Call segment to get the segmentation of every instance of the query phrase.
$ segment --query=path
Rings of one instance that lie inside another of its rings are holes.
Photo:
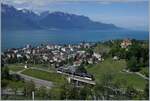
[[[50,81],[48,81],[40,79],[33,77],[22,74],[20,73],[22,72],[27,69],[23,69],[23,70],[16,72],[10,71],[10,74],[17,74],[21,76],[23,78],[25,79],[23,80],[30,81],[32,80],[35,84],[37,87],[44,86],[48,88],[51,88],[53,85],[54,84]]]
[[[138,72],[131,72],[128,70],[122,69],[124,70],[120,72],[123,72],[133,74],[139,75],[141,77],[146,80],[149,80],[149,78]]]

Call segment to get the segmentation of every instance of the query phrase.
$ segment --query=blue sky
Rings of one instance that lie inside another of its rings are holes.
[[[48,10],[51,12],[56,11],[61,11],[80,15],[84,15],[90,17],[90,19],[95,20],[93,21],[98,21],[106,23],[112,23],[118,26],[126,28],[135,29],[139,29],[143,30],[148,29],[148,0],[3,0],[3,2],[14,6],[19,9],[27,8],[37,12],[40,12]]]

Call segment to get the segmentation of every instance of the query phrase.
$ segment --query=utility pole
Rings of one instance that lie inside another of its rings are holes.
[[[32,100],[34,100],[34,91],[32,91]]]

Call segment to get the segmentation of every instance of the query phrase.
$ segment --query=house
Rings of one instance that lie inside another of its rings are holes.
[[[17,54],[17,58],[21,58],[23,56],[21,54]]]
[[[85,53],[85,51],[77,51],[77,53],[79,53],[81,55]]]
[[[11,54],[7,54],[7,57],[10,58],[11,58]]]
[[[15,53],[16,53],[19,51],[17,50],[12,51]]]
[[[27,59],[30,59],[30,56],[26,54],[27,55],[25,55]]]
[[[89,64],[93,64],[93,59],[91,57],[88,61]]]
[[[73,66],[80,66],[81,65],[81,61],[75,61],[73,64]]]
[[[26,65],[23,67],[26,69],[29,67]]]
[[[53,57],[53,60],[55,61],[59,60],[55,57]]]
[[[27,44],[26,47],[27,49],[32,47],[30,46],[32,45]]]
[[[32,52],[29,50],[27,50],[26,53],[29,54]]]
[[[130,45],[132,45],[132,44],[131,40],[127,39],[123,40],[123,42],[121,44],[121,48],[126,48]]]
[[[118,60],[118,58],[119,57],[115,56],[114,55],[113,60]]]
[[[66,50],[66,48],[61,48],[61,49],[64,53]]]
[[[35,54],[36,52],[36,50],[34,48],[32,51],[32,54]]]
[[[45,47],[48,49],[52,49],[52,47],[48,45]]]
[[[97,53],[94,52],[93,56],[97,58],[97,59],[101,58],[101,55]]]
[[[90,44],[89,43],[85,43],[84,46],[84,48],[90,48]]]
[[[48,59],[48,57],[44,55],[43,54],[43,58],[46,62]]]

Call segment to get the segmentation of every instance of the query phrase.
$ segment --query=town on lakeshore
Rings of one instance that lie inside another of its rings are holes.
[[[51,93],[54,91],[56,94],[55,89],[62,89],[66,92],[68,92],[61,87],[66,85],[67,82],[67,87],[72,86],[74,87],[69,89],[77,88],[78,90],[82,89],[86,90],[88,86],[89,91],[94,88],[97,87],[97,83],[103,82],[113,78],[118,81],[112,81],[115,82],[120,82],[123,86],[125,82],[125,87],[121,88],[111,87],[110,88],[114,92],[119,92],[123,94],[122,97],[127,96],[126,94],[128,90],[127,87],[131,84],[133,85],[133,89],[141,93],[146,94],[142,92],[145,88],[148,80],[147,56],[148,50],[148,41],[143,41],[132,39],[125,39],[123,40],[113,40],[102,42],[84,42],[77,44],[67,44],[63,45],[53,44],[42,44],[37,46],[33,46],[29,45],[29,44],[22,48],[14,48],[8,49],[1,54],[2,60],[2,70],[5,66],[4,73],[6,74],[2,74],[2,78],[12,78],[9,80],[5,80],[2,88],[2,93],[4,98],[9,95],[10,96],[14,95],[18,96],[22,96],[27,93],[28,94],[35,97],[32,93],[37,93],[36,88],[40,93],[42,89],[43,90],[50,89]],[[22,88],[26,88],[28,92],[16,88],[14,94],[14,88],[14,84],[18,85],[19,84]],[[132,53],[133,51],[139,54],[139,60],[135,58],[135,54]],[[115,99],[113,98],[117,95],[111,94],[109,96],[110,99]],[[32,87],[35,89],[29,90],[26,86]],[[118,79],[115,75],[121,76],[122,79]],[[136,83],[140,81],[142,82],[137,87]],[[131,78],[136,80],[135,82],[129,81]],[[59,99],[60,96],[57,96],[57,98],[51,98],[55,99]],[[47,99],[48,97],[47,93],[45,93],[46,98]],[[139,66],[133,67],[136,63]],[[16,82],[10,86],[8,85],[14,82]],[[35,98],[39,99],[39,95]],[[53,97],[53,94],[49,95]],[[99,81],[100,77],[102,80]],[[121,82],[120,80],[125,80]],[[23,84],[26,82],[28,84]],[[94,99],[93,97],[89,99]],[[143,52],[140,50],[143,49]],[[130,58],[131,55],[132,61]],[[58,93],[62,93],[61,91]],[[139,78],[138,80],[135,79]],[[6,87],[5,82],[7,85]],[[137,62],[140,61],[140,63]],[[144,97],[141,98],[144,99]],[[9,73],[8,71],[9,68]]]
[[[24,59],[26,60],[24,66],[24,68],[29,68],[28,64],[30,63],[37,64],[42,64],[47,63],[51,66],[55,68],[56,68],[58,73],[64,73],[81,77],[84,79],[91,80],[93,80],[93,76],[91,74],[84,72],[77,72],[77,67],[81,66],[82,63],[89,64],[96,64],[96,63],[104,61],[104,60],[101,55],[101,54],[90,51],[94,46],[96,44],[92,43],[79,43],[81,44],[69,45],[55,45],[57,44],[51,45],[42,45],[35,47],[30,46],[32,45],[26,45],[26,47],[22,48],[15,49],[13,48],[8,50],[2,54],[2,57],[4,57],[4,63],[8,63],[6,61],[10,59],[10,58],[14,60],[14,61],[18,59]]]

